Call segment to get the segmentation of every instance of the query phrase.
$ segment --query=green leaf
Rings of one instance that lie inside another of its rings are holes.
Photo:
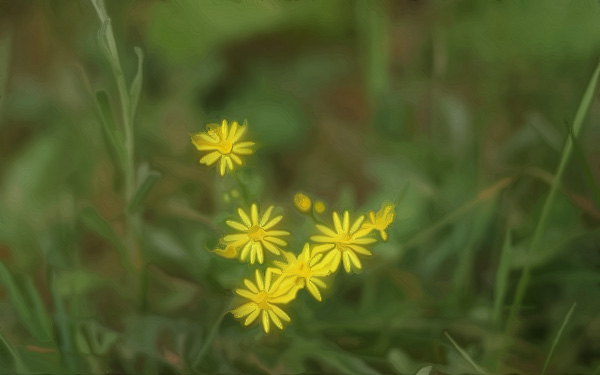
[[[149,170],[145,165],[139,168],[138,175],[138,181],[140,181],[130,201],[127,209],[131,214],[137,211],[150,193],[152,189],[161,178],[161,173],[157,171],[153,170]]]
[[[133,118],[136,111],[139,100],[142,85],[143,69],[143,63],[144,57],[142,49],[138,47],[134,48],[136,54],[138,58],[138,63],[137,72],[131,85],[129,92],[131,103],[131,107],[130,112]]]
[[[53,336],[53,331],[51,318],[48,313],[38,292],[31,278],[28,278],[25,283],[25,291],[31,303],[31,307],[32,317],[41,330],[47,338],[47,341],[50,341]]]
[[[30,311],[31,309],[24,296],[21,292],[18,286],[9,270],[1,260],[0,262],[0,283],[5,287],[9,294],[13,306],[16,311],[17,316],[20,321],[36,339],[46,342],[49,341],[48,331],[38,323],[37,319],[34,319]]]
[[[98,90],[95,95],[98,115],[100,117],[103,128],[103,134],[108,145],[109,152],[114,165],[118,168],[124,163],[126,154],[125,151],[122,132],[118,128],[114,120],[113,111],[111,105],[109,94],[103,90]]]

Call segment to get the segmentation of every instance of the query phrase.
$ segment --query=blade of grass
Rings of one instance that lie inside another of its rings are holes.
[[[553,354],[565,328],[571,317],[573,313],[576,306],[576,301],[571,307],[564,318],[561,326],[557,333],[557,334],[553,341],[551,348],[545,361],[543,369],[540,375],[545,375]]]
[[[474,361],[465,350],[460,347],[453,339],[447,331],[444,331],[444,334],[449,340],[462,357],[472,366],[475,371],[481,374],[487,374],[487,372],[477,365]]]
[[[148,171],[146,175],[141,181],[136,189],[134,194],[128,206],[128,210],[131,214],[137,211],[145,200],[152,189],[161,178],[161,173],[156,171]]]
[[[529,254],[539,251],[543,234],[545,233],[552,206],[561,183],[563,173],[569,160],[573,146],[572,137],[567,137],[561,156],[558,168],[553,180],[550,191],[543,205],[541,214],[529,246],[527,250]],[[594,96],[600,74],[600,62],[594,72],[583,96],[573,122],[573,129],[574,137],[577,137],[581,132],[584,120]],[[515,320],[518,313],[529,282],[531,270],[531,266],[526,266],[522,271],[517,287],[507,324],[507,330],[512,331]]]
[[[505,299],[508,282],[508,278],[510,271],[510,264],[512,249],[512,235],[510,229],[507,228],[501,253],[500,261],[497,272],[495,282],[495,292],[492,319],[494,323],[497,327],[500,327],[501,323],[502,310]]]
[[[17,350],[13,346],[5,337],[0,329],[0,342],[2,342],[10,354],[13,358],[15,367],[14,368],[17,374],[26,374],[30,372],[24,362]],[[1,365],[5,365],[4,363]],[[10,372],[5,372],[8,373]]]
[[[54,305],[54,317],[62,361],[71,373],[81,373],[79,366],[78,354],[75,348],[73,340],[74,335],[72,329],[69,316],[66,314],[64,305],[60,294],[57,290],[56,279],[56,275],[52,274],[50,278],[50,291]]]

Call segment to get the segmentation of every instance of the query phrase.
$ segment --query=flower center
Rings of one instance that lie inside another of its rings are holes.
[[[231,141],[227,140],[221,140],[216,146],[217,150],[222,154],[227,154],[231,153],[233,145]]]
[[[301,261],[298,265],[296,271],[295,269],[295,274],[300,277],[304,278],[308,278],[310,275],[310,269],[306,263],[302,262]]]
[[[268,295],[268,293],[264,291],[260,291],[257,295],[256,294],[255,301],[262,310],[266,310],[270,309],[270,307],[267,301]]]
[[[252,241],[257,242],[263,240],[264,237],[266,233],[265,232],[260,226],[256,225],[255,225],[248,230],[248,236]]]

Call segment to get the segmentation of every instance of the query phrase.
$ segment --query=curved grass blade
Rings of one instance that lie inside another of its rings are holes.
[[[564,318],[561,326],[557,333],[557,334],[553,341],[551,348],[545,361],[543,369],[540,375],[545,375],[553,354],[556,347],[561,337],[563,332],[573,313],[576,306],[576,301],[571,307]]]
[[[447,331],[444,331],[444,334],[449,340],[462,357],[472,366],[475,371],[481,374],[487,374],[487,372],[474,362],[474,361],[465,350],[460,347],[453,339]]]

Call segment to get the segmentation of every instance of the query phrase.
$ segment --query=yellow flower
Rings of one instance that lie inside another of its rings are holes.
[[[322,244],[314,247],[314,253],[327,252],[324,261],[330,263],[330,269],[333,273],[337,270],[342,260],[346,272],[350,273],[353,265],[357,269],[361,269],[362,265],[357,255],[358,254],[369,256],[373,254],[369,250],[362,246],[376,242],[376,239],[365,237],[369,232],[365,230],[359,230],[361,225],[364,220],[364,216],[360,216],[350,227],[350,215],[348,211],[344,212],[342,221],[339,214],[334,211],[333,216],[334,230],[326,226],[318,224],[315,226],[323,234],[311,236],[311,240]]]
[[[231,244],[227,244],[224,248],[216,248],[213,252],[220,256],[229,259],[233,259],[237,257],[240,249]]]
[[[387,241],[388,237],[386,230],[392,223],[395,218],[395,204],[391,203],[384,204],[383,203],[381,208],[376,214],[372,211],[369,212],[369,221],[363,224],[361,228],[370,232],[374,230],[378,230],[383,241]]]
[[[306,195],[300,192],[299,192],[295,194],[294,199],[294,204],[297,209],[301,212],[303,213],[307,213],[310,211],[312,202],[310,198]]]
[[[235,318],[241,318],[246,317],[243,325],[247,326],[254,322],[258,316],[262,314],[262,325],[265,333],[269,333],[271,320],[280,329],[284,329],[281,320],[289,322],[291,321],[290,317],[281,308],[276,305],[281,304],[286,304],[295,299],[298,288],[291,283],[279,278],[273,283],[271,281],[271,273],[267,271],[265,280],[257,269],[255,272],[256,284],[248,279],[244,279],[244,283],[247,289],[237,289],[236,293],[250,301],[236,308],[231,311]]]
[[[253,153],[250,147],[254,146],[255,142],[238,142],[246,130],[246,126],[241,126],[235,121],[229,126],[227,120],[223,120],[221,125],[215,124],[211,124],[207,125],[207,131],[190,135],[192,142],[199,151],[212,151],[204,156],[198,161],[202,164],[210,166],[220,159],[219,171],[221,176],[225,175],[226,168],[233,172],[234,164],[242,165],[242,160],[238,155],[249,155]]]
[[[278,237],[290,235],[290,232],[279,230],[271,230],[284,216],[277,216],[269,220],[274,207],[270,206],[259,221],[259,216],[258,209],[256,204],[251,204],[250,216],[240,208],[238,208],[238,213],[242,221],[241,223],[233,220],[227,220],[226,223],[231,227],[244,233],[226,235],[224,238],[225,241],[237,247],[241,248],[240,259],[244,262],[250,254],[250,263],[254,264],[257,258],[261,265],[264,260],[263,247],[275,255],[279,255],[281,250],[278,246],[286,246],[287,242]]]
[[[313,250],[312,255],[310,245],[306,243],[301,253],[296,257],[293,253],[284,251],[282,252],[287,262],[275,261],[272,262],[280,269],[275,269],[271,268],[272,272],[280,274],[282,278],[289,278],[299,287],[306,287],[316,300],[321,301],[322,297],[317,287],[326,288],[326,284],[318,277],[325,277],[331,274],[329,267],[323,260],[323,254],[315,254]]]
[[[314,209],[317,214],[321,214],[325,212],[326,208],[326,207],[325,203],[319,200],[317,200],[314,205]]]

